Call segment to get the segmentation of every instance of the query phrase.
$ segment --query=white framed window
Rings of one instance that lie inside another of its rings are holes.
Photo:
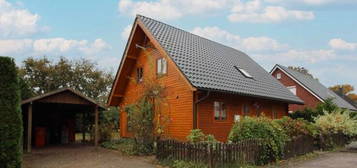
[[[167,62],[165,58],[161,58],[157,59],[157,74],[159,75],[163,75],[167,73]]]
[[[296,86],[289,86],[287,87],[295,96],[296,94]]]
[[[281,79],[281,73],[277,73],[276,76],[277,79]]]
[[[227,119],[226,108],[224,103],[222,102],[215,101],[214,104],[214,119],[217,120],[225,120]]]

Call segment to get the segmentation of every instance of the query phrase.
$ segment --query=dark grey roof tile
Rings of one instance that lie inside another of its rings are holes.
[[[223,45],[193,34],[152,19],[138,15],[138,19],[142,22],[164,49],[180,69],[189,81],[197,88],[214,90],[234,93],[243,95],[261,97],[289,102],[296,103],[303,103],[300,99],[294,95],[260,66],[248,56],[244,53],[235,49]],[[233,67],[235,66],[242,68],[252,75],[253,79],[246,77],[236,69]]]

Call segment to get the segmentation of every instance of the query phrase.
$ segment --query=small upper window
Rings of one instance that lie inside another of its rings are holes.
[[[249,72],[245,70],[236,66],[234,66],[237,70],[241,72],[245,77],[249,78],[253,78],[253,76],[252,76],[248,73]]]
[[[224,103],[222,102],[215,101],[214,104],[214,119],[217,120],[225,120],[227,119],[226,108]]]
[[[276,76],[277,79],[281,79],[281,73],[277,73]]]
[[[163,75],[167,73],[167,63],[166,59],[162,58],[158,58],[160,59],[157,59],[157,74],[159,75]]]
[[[139,83],[143,81],[143,68],[139,67],[141,68],[137,68],[136,71],[137,84],[138,83]]]
[[[287,87],[295,96],[296,94],[296,86],[289,86]]]

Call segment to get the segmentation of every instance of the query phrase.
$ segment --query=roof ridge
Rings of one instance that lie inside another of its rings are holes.
[[[198,37],[209,41],[223,46],[231,49],[242,53],[247,55],[246,53],[230,46],[214,41],[205,37],[203,37],[199,35],[195,34],[180,28],[176,27],[164,22],[142,15],[138,14],[137,13],[136,17],[139,18],[141,17],[155,21],[168,26],[179,30],[190,34]]]

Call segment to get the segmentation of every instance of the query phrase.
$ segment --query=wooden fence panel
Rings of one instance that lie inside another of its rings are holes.
[[[195,144],[184,142],[180,142],[172,140],[157,141],[157,159],[162,160],[168,159],[175,160],[181,160],[190,161],[198,163],[204,163],[212,167],[224,167],[225,165],[236,164],[256,164],[260,159],[263,148],[262,144],[263,140],[246,140],[236,143],[232,144],[220,143],[211,144],[203,143],[195,143]],[[287,142],[284,148],[283,158],[286,159],[300,155],[308,153],[313,152],[314,148],[314,138],[310,136],[299,136]],[[334,135],[331,135],[330,138],[336,145],[342,145],[346,144],[347,140],[345,136],[338,134]]]

